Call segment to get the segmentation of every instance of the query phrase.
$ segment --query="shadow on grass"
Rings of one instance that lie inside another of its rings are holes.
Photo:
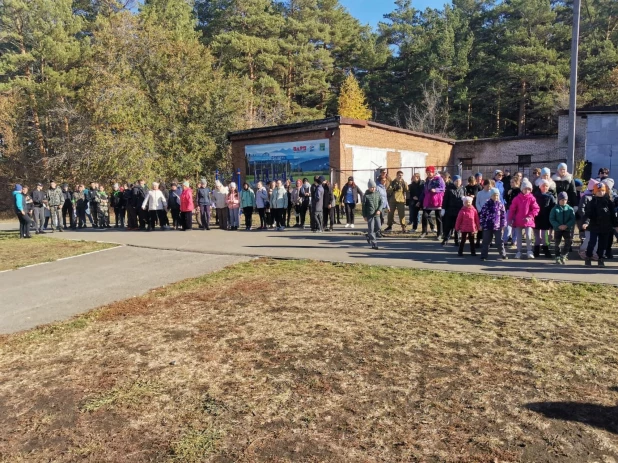
[[[578,422],[616,434],[618,434],[618,406],[606,406],[587,403],[569,402],[538,402],[524,405],[526,408],[532,411],[543,415],[548,418],[561,420]]]

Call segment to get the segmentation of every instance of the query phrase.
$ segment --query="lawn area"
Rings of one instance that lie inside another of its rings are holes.
[[[19,239],[19,233],[0,231],[0,271],[14,269],[34,264],[54,261],[61,258],[74,256],[94,251],[101,250],[117,246],[112,244],[83,241],[60,240],[49,238],[42,236],[35,236],[31,239]]]
[[[61,462],[397,462],[609,462],[618,460],[618,288],[365,266],[260,259],[96,310],[68,322],[0,338],[0,462]]]

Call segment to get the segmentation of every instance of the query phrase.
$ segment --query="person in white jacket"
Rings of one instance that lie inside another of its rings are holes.
[[[222,184],[218,179],[215,183],[215,189],[213,193],[213,198],[214,198],[217,217],[221,230],[228,230],[228,215],[227,196],[229,192],[228,188],[222,185]]]
[[[166,223],[167,205],[167,201],[164,194],[159,188],[159,183],[153,182],[152,187],[149,191],[142,204],[142,209],[144,210],[148,209],[149,226],[148,231],[154,230],[157,222],[159,223],[162,230],[167,228]]]

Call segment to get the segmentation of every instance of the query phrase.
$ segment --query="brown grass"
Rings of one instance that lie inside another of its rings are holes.
[[[112,244],[83,241],[75,241],[54,239],[41,236],[37,236],[30,239],[19,239],[19,232],[0,232],[0,271],[14,269],[30,265],[47,262],[51,262],[62,258],[74,256],[86,253],[117,246]]]
[[[262,259],[105,307],[69,322],[0,339],[0,461],[181,462],[585,462],[618,460],[618,409],[617,288],[362,266]]]

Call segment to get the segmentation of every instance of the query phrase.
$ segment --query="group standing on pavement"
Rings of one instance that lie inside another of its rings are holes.
[[[355,228],[355,216],[359,203],[363,219],[367,222],[367,240],[373,249],[378,249],[378,239],[393,231],[396,214],[403,233],[416,233],[421,228],[420,238],[426,238],[431,232],[445,247],[452,239],[461,257],[468,242],[472,256],[480,249],[480,259],[487,260],[490,248],[494,245],[500,259],[507,259],[507,247],[515,248],[515,258],[553,258],[557,264],[566,264],[577,229],[582,242],[578,252],[588,267],[594,259],[603,267],[605,259],[613,259],[612,244],[618,233],[618,196],[607,168],[600,169],[598,177],[585,184],[568,173],[566,164],[559,164],[553,176],[549,168],[534,169],[530,180],[518,172],[496,170],[490,180],[479,173],[469,177],[465,186],[460,176],[437,171],[433,166],[426,167],[425,179],[416,171],[408,185],[401,170],[392,181],[384,168],[375,179],[370,180],[364,193],[351,175],[342,188],[320,176],[315,176],[312,184],[307,177],[293,182],[279,180],[266,183],[258,182],[253,189],[247,181],[239,188],[233,181],[226,185],[217,180],[212,191],[206,179],[201,179],[194,193],[189,180],[171,182],[169,190],[163,182],[154,182],[148,187],[142,178],[133,184],[114,183],[110,192],[96,182],[76,185],[73,190],[52,180],[46,190],[40,182],[32,192],[26,186],[16,185],[13,192],[14,209],[20,222],[20,238],[30,238],[32,229],[37,234],[83,228],[111,229],[110,212],[114,212],[114,227],[129,230],[192,230],[195,216],[201,229],[210,231],[213,215],[216,226],[224,230],[239,230],[244,215],[244,231],[291,228],[310,229],[315,233],[331,231],[345,219],[345,228]],[[254,212],[259,216],[259,227],[253,225]]]

